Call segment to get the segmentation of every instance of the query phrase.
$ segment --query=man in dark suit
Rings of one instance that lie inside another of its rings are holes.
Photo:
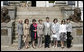
[[[73,38],[71,34],[72,30],[72,24],[71,24],[69,19],[67,19],[67,48],[70,48],[71,47],[71,43]]]

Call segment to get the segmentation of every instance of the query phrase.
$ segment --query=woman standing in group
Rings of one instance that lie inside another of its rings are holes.
[[[51,37],[54,42],[54,47],[57,47],[58,42],[59,38],[59,26],[60,26],[57,19],[55,18],[53,21],[53,23],[51,29],[52,33]]]
[[[18,50],[21,49],[22,45],[22,41],[23,31],[23,27],[22,20],[19,20],[19,24],[18,22],[17,26],[18,38]]]
[[[43,27],[42,20],[40,19],[38,20],[39,24],[37,25],[37,29],[38,41],[38,46],[39,48],[42,47],[42,43],[43,31]]]
[[[29,30],[30,26],[29,28],[29,21],[30,20],[26,19],[24,21],[23,31],[24,29],[24,37],[23,35],[24,39],[25,47],[28,48],[29,46],[30,37]]]
[[[66,37],[67,30],[66,29],[66,25],[65,20],[62,20],[61,23],[59,30],[61,43],[61,47],[64,48],[64,41],[66,41],[67,35]]]
[[[33,18],[32,23],[30,26],[31,36],[32,44],[33,48],[36,48],[35,43],[37,40],[37,24],[35,18],[34,20]]]

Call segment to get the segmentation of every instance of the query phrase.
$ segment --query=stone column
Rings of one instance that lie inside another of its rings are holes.
[[[1,7],[3,7],[3,1],[1,1]]]
[[[49,1],[45,1],[46,3],[46,7],[49,7]]]

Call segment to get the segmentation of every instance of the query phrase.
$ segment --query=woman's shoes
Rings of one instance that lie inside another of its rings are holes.
[[[20,50],[20,48],[17,49]]]
[[[64,47],[65,46],[60,47],[63,49]]]
[[[54,47],[57,48],[57,46]]]
[[[26,46],[26,49],[30,47],[28,46]]]
[[[35,48],[37,47],[33,46],[34,49],[37,49]]]

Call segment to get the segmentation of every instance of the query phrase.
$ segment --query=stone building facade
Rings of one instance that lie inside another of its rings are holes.
[[[14,20],[15,25],[13,26],[15,27],[14,30],[16,30],[12,32],[14,33],[11,37],[13,43],[17,43],[18,39],[16,38],[18,37],[17,34],[17,27],[16,29],[18,19],[23,19],[23,20],[27,18],[29,19],[30,25],[33,18],[37,19],[35,20],[42,19],[45,21],[45,17],[47,16],[50,17],[50,21],[51,21],[55,18],[59,18],[58,19],[60,23],[60,20],[64,19],[62,18],[67,18],[68,16],[69,15],[73,13],[73,11],[63,11],[62,13],[61,8],[65,7],[63,8],[67,8],[74,9],[76,7],[80,7],[81,9],[82,14],[81,19],[82,22],[83,20],[83,1],[73,1],[75,2],[71,1],[70,2],[68,1],[55,1],[52,3],[48,1],[36,1],[34,5],[33,6],[33,2],[29,1],[24,2],[18,1],[8,1],[6,4],[6,1],[4,5],[4,1],[1,1],[1,7],[5,7],[4,6],[10,9],[9,14],[10,12],[11,20]],[[72,22],[73,26],[73,30],[72,34],[74,38],[75,43],[74,41],[73,44],[82,44],[83,42],[83,23],[79,24],[81,23],[76,23]],[[4,38],[4,41],[2,41],[3,39],[1,41],[3,42],[0,44],[4,44],[2,43],[5,42],[6,39]],[[15,9],[15,5],[16,6],[16,10]],[[16,12],[16,16],[14,16],[15,14]],[[16,11],[13,11],[11,10],[15,10]],[[3,37],[2,34],[1,37]]]

